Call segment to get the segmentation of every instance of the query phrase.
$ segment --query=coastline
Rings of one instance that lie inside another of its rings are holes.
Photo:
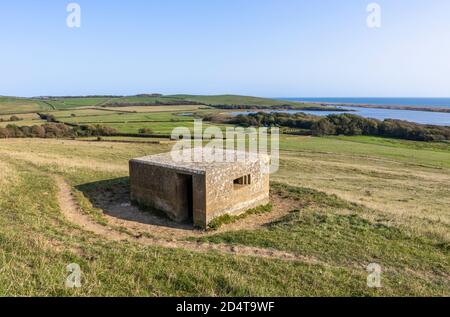
[[[381,105],[369,104],[347,103],[321,102],[313,102],[307,101],[310,103],[320,105],[326,107],[349,107],[347,106],[362,108],[382,109],[395,110],[416,111],[437,112],[446,113],[450,113],[450,108],[444,107],[437,107],[413,106],[391,105]],[[300,101],[303,102],[305,101]]]

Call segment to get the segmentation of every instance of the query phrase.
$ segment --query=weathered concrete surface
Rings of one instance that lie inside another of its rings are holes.
[[[212,170],[206,174],[206,208],[207,212],[206,219],[206,224],[217,217],[226,214],[237,215],[250,209],[259,206],[264,205],[269,203],[269,174],[261,173],[260,160],[254,162],[238,163],[230,165],[225,168]],[[250,175],[251,183],[244,185],[234,184],[234,179]]]
[[[152,207],[165,212],[169,217],[178,222],[191,221],[198,227],[206,228],[209,222],[219,216],[226,214],[236,215],[269,202],[269,176],[268,172],[269,157],[265,155],[257,155],[248,156],[248,152],[224,151],[223,155],[228,157],[229,161],[205,162],[204,158],[197,162],[184,162],[174,161],[170,153],[157,155],[131,160],[130,167],[131,200],[142,205]]]

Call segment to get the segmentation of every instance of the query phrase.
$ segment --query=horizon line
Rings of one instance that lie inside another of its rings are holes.
[[[206,94],[184,93],[167,94],[157,93],[148,93],[126,94],[103,94],[99,93],[97,94],[85,94],[63,95],[43,95],[29,96],[7,95],[0,95],[0,97],[7,98],[21,98],[25,99],[42,98],[47,98],[51,97],[56,98],[63,98],[72,97],[76,98],[91,97],[100,97],[104,96],[111,97],[125,97],[150,95],[171,96],[181,95],[204,96],[239,96],[254,97],[270,99],[299,99],[303,98],[308,99],[354,99],[362,98],[373,99],[442,99],[450,99],[450,95],[446,97],[442,96],[437,97],[433,96],[383,96],[379,97],[369,96],[323,96],[293,96],[273,97],[261,96],[249,94],[236,94],[232,93],[214,94]]]

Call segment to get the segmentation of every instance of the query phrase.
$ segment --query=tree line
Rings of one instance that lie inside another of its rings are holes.
[[[19,121],[23,120],[23,119],[17,116],[14,115],[12,116],[8,119],[0,118],[0,122],[6,122],[4,121],[9,122]]]
[[[352,114],[334,114],[323,117],[309,115],[302,113],[291,114],[274,112],[270,113],[264,112],[259,112],[246,115],[238,115],[227,122],[247,127],[252,126],[258,127],[263,126],[267,127],[276,126],[310,130],[310,134],[316,136],[339,135],[362,135],[379,136],[420,141],[439,141],[450,140],[450,127],[419,124],[401,120],[387,119],[383,121],[375,119],[367,118]]]
[[[62,123],[48,123],[43,125],[23,126],[19,126],[12,124],[7,125],[5,128],[0,128],[0,139],[3,138],[73,138],[78,137],[101,136],[108,136],[117,134],[117,131],[113,128],[106,126],[98,125],[69,126]]]

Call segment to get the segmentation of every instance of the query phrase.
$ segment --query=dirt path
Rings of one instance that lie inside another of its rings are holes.
[[[262,227],[267,224],[279,219],[288,214],[292,210],[297,207],[290,201],[283,200],[278,196],[274,195],[270,197],[273,207],[272,212],[251,215],[233,223],[222,225],[218,230],[210,231],[196,230],[192,225],[175,223],[171,220],[162,218],[148,212],[144,212],[129,203],[129,198],[127,197],[126,201],[111,201],[106,198],[102,204],[97,206],[103,211],[103,215],[109,224],[119,227],[125,227],[137,235],[141,235],[144,233],[160,238],[173,239],[181,239],[189,237],[201,237],[213,235],[224,232],[230,232],[242,230],[254,230]]]
[[[110,240],[119,241],[124,240],[128,240],[128,235],[115,231],[105,226],[99,224],[90,219],[90,217],[81,212],[76,201],[74,197],[70,186],[65,181],[62,177],[56,176],[55,178],[58,189],[58,201],[61,210],[63,214],[70,222],[79,226],[83,229],[94,233],[101,236],[106,237]]]
[[[60,176],[55,176],[55,180],[58,187],[58,200],[62,213],[69,221],[85,230],[100,236],[105,239],[113,241],[128,241],[150,246],[156,246],[168,248],[179,248],[197,252],[204,252],[215,251],[221,253],[274,259],[305,262],[312,264],[317,264],[318,260],[308,257],[298,256],[287,252],[271,249],[242,246],[236,246],[221,244],[205,243],[185,241],[181,241],[174,238],[170,239],[161,237],[155,237],[151,238],[143,236],[132,236],[126,233],[120,232],[96,222],[82,212],[73,196],[72,190],[68,183]],[[110,216],[105,216],[109,223],[116,225],[123,225],[126,221],[117,219]],[[143,223],[138,225],[145,226]],[[133,227],[125,227],[128,229]]]

